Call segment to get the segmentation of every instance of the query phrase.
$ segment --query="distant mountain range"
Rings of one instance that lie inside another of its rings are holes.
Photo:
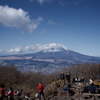
[[[77,64],[92,63],[100,63],[100,57],[94,57],[81,54],[68,49],[66,49],[66,47],[60,44],[52,43],[51,44],[41,45],[43,46],[39,45],[38,45],[36,50],[36,47],[27,48],[27,52],[28,50],[32,51],[29,53],[25,53],[26,51],[25,47],[24,49],[18,49],[20,50],[15,54],[10,55],[6,56],[1,56],[0,59],[0,64],[3,65],[14,64],[19,70],[24,71],[30,71],[41,72],[50,73],[52,72],[61,70],[63,68],[73,65]],[[15,49],[11,50],[14,52]],[[21,50],[21,53],[19,53],[20,51]]]

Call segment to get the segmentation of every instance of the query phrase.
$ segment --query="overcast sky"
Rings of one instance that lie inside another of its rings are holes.
[[[5,51],[9,49],[26,46],[29,46],[33,44],[58,43],[65,45],[66,47],[70,49],[87,55],[96,56],[100,56],[100,0],[0,0],[0,51]]]

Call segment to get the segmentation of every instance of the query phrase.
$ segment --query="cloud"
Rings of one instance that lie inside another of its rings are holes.
[[[49,0],[36,0],[41,4],[48,1]]]
[[[21,48],[13,48],[15,49],[10,49],[6,52],[11,53],[20,53],[24,50]]]
[[[6,50],[2,50],[2,52],[0,53],[11,54],[24,53],[33,53],[43,51],[47,52],[46,51],[52,52],[53,51],[58,51],[62,49],[60,48],[67,49],[63,44],[55,43],[50,43],[48,44],[36,44],[28,46],[23,46],[25,47],[21,46],[22,47],[13,48]]]
[[[77,6],[84,2],[89,1],[87,0],[29,0],[32,2],[38,2],[40,4],[49,3],[53,2],[52,3],[56,2],[54,3],[61,5],[62,7],[69,6],[67,5],[72,6]]]
[[[48,24],[55,25],[58,23],[53,20],[48,20]]]
[[[29,12],[27,12],[20,8],[21,9],[10,8],[12,7],[6,6],[0,6],[0,24],[1,24],[7,27],[12,27],[20,29],[24,31],[32,32],[33,31],[37,28],[40,23],[41,22],[40,17],[35,20],[31,19],[28,13]]]
[[[39,2],[37,3],[41,4],[52,1],[53,0],[29,0],[32,2]]]

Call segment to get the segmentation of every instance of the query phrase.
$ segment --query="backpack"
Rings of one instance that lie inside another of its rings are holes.
[[[36,93],[35,96],[35,98],[39,98],[39,93]]]

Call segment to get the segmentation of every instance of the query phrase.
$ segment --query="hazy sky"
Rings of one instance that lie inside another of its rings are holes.
[[[72,50],[85,54],[95,56],[100,56],[100,0],[0,0],[0,51],[18,47],[32,45],[32,44],[49,43],[53,42],[58,43],[64,44],[66,47]]]

